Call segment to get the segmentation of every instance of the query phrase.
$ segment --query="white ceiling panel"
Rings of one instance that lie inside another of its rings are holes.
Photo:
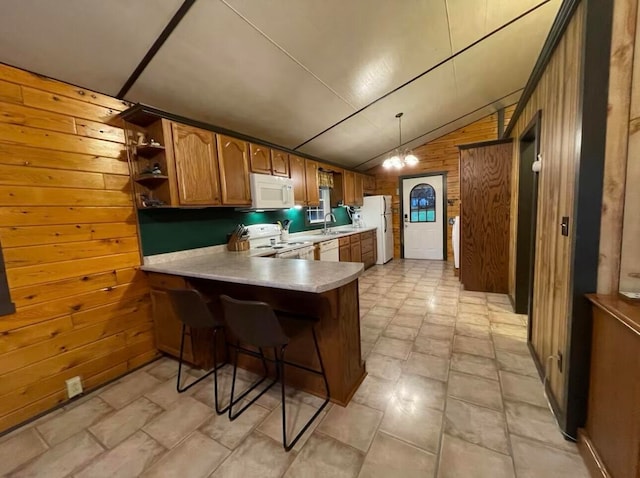
[[[472,109],[477,105],[487,104],[495,99],[522,88],[530,75],[557,11],[554,1],[541,7],[532,13],[458,56],[453,60],[455,68],[457,90],[460,101]]]
[[[224,0],[241,15],[357,109],[387,93],[451,55],[445,0],[330,0],[316,1],[282,0],[261,1],[251,0]]]
[[[126,96],[131,101],[143,102],[187,117],[221,126],[288,147],[296,146],[353,112],[352,108],[241,18],[221,1],[197,1]]]
[[[545,0],[446,0],[451,32],[451,41],[454,53],[459,51],[534,7],[543,3]]]
[[[316,156],[347,166],[354,166],[384,150],[391,148],[397,144],[397,135],[386,134],[360,114],[350,118],[299,149],[303,153]]]
[[[394,116],[399,112],[403,112],[402,123],[402,139],[406,141],[469,111],[460,112],[462,105],[458,105],[456,91],[453,87],[455,80],[452,61],[449,61],[403,88],[386,97],[364,110],[361,114],[388,134],[394,136],[398,142],[398,121]]]
[[[421,136],[406,144],[406,148],[414,149],[426,143],[445,135],[496,112],[497,110],[516,103],[520,99],[521,91],[520,91],[464,116],[456,119],[445,125],[428,132]],[[357,169],[365,171],[381,164],[388,155],[388,151],[385,152],[375,157],[363,164],[359,164]],[[407,168],[407,174],[411,173]]]
[[[182,3],[181,0],[71,0],[60,1],[43,0],[4,0],[0,8],[0,61],[44,75],[112,95],[118,92]]]

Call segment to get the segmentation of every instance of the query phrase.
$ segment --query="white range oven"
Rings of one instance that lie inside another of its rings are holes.
[[[274,256],[275,258],[315,260],[315,247],[312,242],[296,241],[295,239],[284,241],[280,241],[280,227],[276,224],[256,224],[247,226],[249,237],[251,250],[260,251],[264,251],[266,256]]]

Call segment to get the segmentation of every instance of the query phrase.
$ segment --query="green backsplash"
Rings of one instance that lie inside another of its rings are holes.
[[[322,224],[309,226],[305,225],[305,209],[296,209],[262,212],[241,212],[231,208],[175,209],[166,208],[138,210],[143,256],[222,244],[226,243],[228,234],[240,223],[247,225],[262,223],[273,223],[287,219],[291,220],[290,231],[292,233],[321,228]],[[345,208],[339,207],[332,210],[336,217],[337,222],[332,225],[345,225],[351,223]]]

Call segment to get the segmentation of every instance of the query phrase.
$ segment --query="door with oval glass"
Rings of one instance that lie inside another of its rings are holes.
[[[444,213],[443,174],[408,178],[402,178],[403,202],[403,218],[404,238],[403,242],[404,258],[411,259],[420,259],[443,260],[444,234],[445,220]]]

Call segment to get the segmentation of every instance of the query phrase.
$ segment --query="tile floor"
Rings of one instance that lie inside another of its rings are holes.
[[[372,267],[360,280],[362,347],[369,374],[348,407],[330,406],[290,454],[281,448],[280,408],[278,392],[268,393],[232,424],[212,411],[212,380],[207,380],[179,396],[175,391],[176,362],[165,357],[0,439],[0,475],[15,477],[161,477],[422,477],[588,477],[575,445],[563,439],[547,407],[540,381],[525,344],[525,317],[512,314],[507,296],[462,291],[449,265],[439,262],[393,260],[389,265]],[[314,397],[291,390],[287,399],[292,430],[312,414],[320,402]],[[229,386],[229,374],[224,371],[221,387]],[[245,386],[252,377],[245,373],[240,376]]]

